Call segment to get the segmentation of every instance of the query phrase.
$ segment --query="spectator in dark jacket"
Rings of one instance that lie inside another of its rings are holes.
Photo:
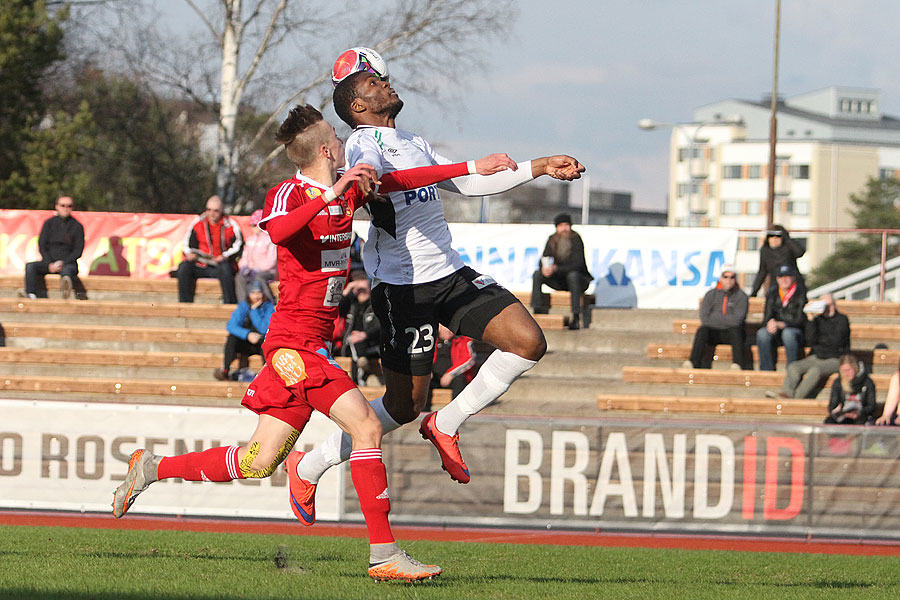
[[[236,304],[235,277],[237,262],[242,251],[243,240],[241,231],[237,223],[224,216],[224,209],[222,201],[218,196],[212,196],[207,200],[205,212],[193,221],[186,235],[183,253],[185,260],[177,267],[179,302],[193,302],[197,278],[219,278],[225,304]]]
[[[876,393],[875,386],[868,373],[864,363],[851,354],[840,357],[839,377],[833,383],[829,406],[829,413],[824,422],[834,424],[865,424],[875,422],[873,417],[876,406]]]
[[[757,342],[759,357],[759,369],[765,371],[775,371],[776,353],[778,345],[784,345],[787,365],[799,359],[804,345],[804,331],[807,319],[803,310],[806,303],[806,297],[797,280],[795,271],[789,266],[783,265],[778,269],[776,279],[777,285],[771,288],[767,294],[764,308],[763,325],[757,332]]]
[[[586,266],[583,240],[571,227],[571,217],[567,214],[559,214],[553,219],[557,232],[549,237],[542,255],[539,267],[533,274],[533,286],[531,300],[534,313],[540,314],[549,312],[549,297],[542,293],[542,285],[546,284],[555,290],[566,290],[570,292],[572,315],[569,322],[569,329],[579,329],[583,295],[593,278]]]
[[[265,297],[262,283],[254,280],[249,285],[247,298],[239,303],[233,312],[226,326],[228,333],[224,350],[223,368],[214,370],[214,378],[221,380],[232,378],[230,370],[234,360],[240,356],[242,361],[246,361],[251,355],[259,355],[264,357],[262,347],[271,317],[275,309],[273,304]]]
[[[805,296],[806,291],[804,277],[800,274],[796,260],[804,255],[805,249],[790,237],[786,229],[780,225],[774,225],[772,229],[767,231],[765,241],[759,252],[760,260],[759,269],[752,285],[750,296],[755,296],[761,288],[766,293],[775,285],[774,280],[780,267],[786,265],[792,268],[800,288]],[[769,282],[768,287],[763,287],[768,278]]]
[[[841,357],[850,353],[850,324],[846,315],[839,313],[832,295],[827,293],[817,302],[812,302],[805,310],[811,314],[820,313],[807,323],[805,333],[805,342],[811,348],[809,356],[790,363],[787,367],[782,389],[776,396],[784,398],[815,398],[826,382],[829,376],[839,371]]]
[[[339,314],[346,319],[342,342],[341,355],[352,357],[353,365],[351,376],[356,384],[365,385],[368,378],[373,374],[383,385],[383,373],[380,362],[380,323],[371,304],[371,283],[364,274],[357,274],[356,278],[346,284],[339,306]]]
[[[701,304],[700,313],[701,324],[694,337],[690,360],[685,362],[681,367],[688,368],[711,368],[708,347],[720,344],[729,344],[732,349],[732,368],[744,369],[749,367],[746,357],[745,334],[745,321],[748,309],[748,296],[737,286],[735,267],[725,264],[717,285],[706,293]]]
[[[84,227],[72,216],[74,201],[70,196],[60,196],[56,203],[56,214],[43,223],[38,241],[41,260],[27,263],[25,270],[25,288],[19,294],[29,298],[48,298],[45,277],[48,273],[60,274],[60,288],[63,298],[68,298],[74,288],[77,299],[86,299],[84,288],[77,274],[78,270],[77,259],[81,257],[85,245]]]

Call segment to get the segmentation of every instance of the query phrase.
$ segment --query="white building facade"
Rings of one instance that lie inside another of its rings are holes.
[[[880,91],[864,88],[833,87],[780,100],[777,110],[777,129],[774,222],[793,230],[854,227],[849,195],[861,193],[869,178],[900,177],[900,120],[880,113]],[[719,227],[755,230],[740,234],[736,269],[751,279],[758,266],[758,248],[766,226],[768,186],[770,99],[759,101],[726,100],[698,108],[694,114],[695,123],[676,126],[671,137],[669,185],[669,225]],[[843,234],[809,234],[800,232],[791,235],[805,242],[808,251],[799,264],[805,273],[827,257]]]

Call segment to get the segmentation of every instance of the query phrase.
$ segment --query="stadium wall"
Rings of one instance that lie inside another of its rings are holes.
[[[483,525],[597,530],[691,532],[707,534],[754,534],[873,539],[900,538],[900,476],[898,434],[893,428],[697,422],[661,420],[502,418],[476,417],[462,431],[462,449],[473,477],[470,485],[457,485],[441,469],[436,452],[409,425],[386,437],[384,446],[394,521],[434,525]],[[108,512],[111,492],[124,477],[130,452],[141,446],[163,455],[243,442],[255,426],[255,417],[246,410],[234,409],[0,399],[0,507]],[[217,484],[171,481],[153,485],[134,506],[133,513],[291,519],[284,472],[266,480]],[[321,481],[316,498],[319,520],[361,520],[348,471],[335,468]],[[317,413],[298,442],[298,449],[311,447],[335,430],[332,423]]]

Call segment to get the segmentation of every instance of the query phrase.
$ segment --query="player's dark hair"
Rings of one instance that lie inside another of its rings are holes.
[[[281,124],[276,134],[275,138],[278,143],[284,144],[287,156],[297,167],[301,169],[310,165],[314,160],[321,145],[327,143],[326,132],[324,128],[312,128],[318,123],[324,121],[322,114],[315,108],[307,104],[303,106],[298,105],[291,109],[287,117]]]
[[[355,99],[359,97],[358,90],[358,85],[361,80],[373,76],[372,74],[366,71],[359,71],[348,76],[335,87],[333,94],[333,100],[335,111],[339,118],[352,128],[357,125],[354,119],[350,106]]]

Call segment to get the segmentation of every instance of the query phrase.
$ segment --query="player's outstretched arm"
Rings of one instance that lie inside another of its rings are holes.
[[[401,170],[383,174],[381,178],[381,184],[378,193],[388,193],[401,190],[412,189],[434,184],[452,178],[472,174],[488,175],[509,170],[515,171],[518,167],[508,155],[501,153],[486,156],[486,157],[465,163],[457,163],[446,165],[434,165]]]
[[[518,186],[542,175],[548,175],[557,179],[569,181],[579,178],[584,168],[577,160],[570,156],[564,155],[554,155],[535,159],[518,164],[520,168],[516,171],[509,169],[487,177],[480,177],[474,176],[457,178],[441,184],[442,188],[467,196],[483,196],[501,193]]]
[[[367,195],[373,188],[375,184],[379,183],[376,171],[374,167],[365,163],[359,163],[345,171],[343,175],[332,186],[334,197],[338,197],[342,195],[351,187],[353,183],[357,183],[363,195]]]

